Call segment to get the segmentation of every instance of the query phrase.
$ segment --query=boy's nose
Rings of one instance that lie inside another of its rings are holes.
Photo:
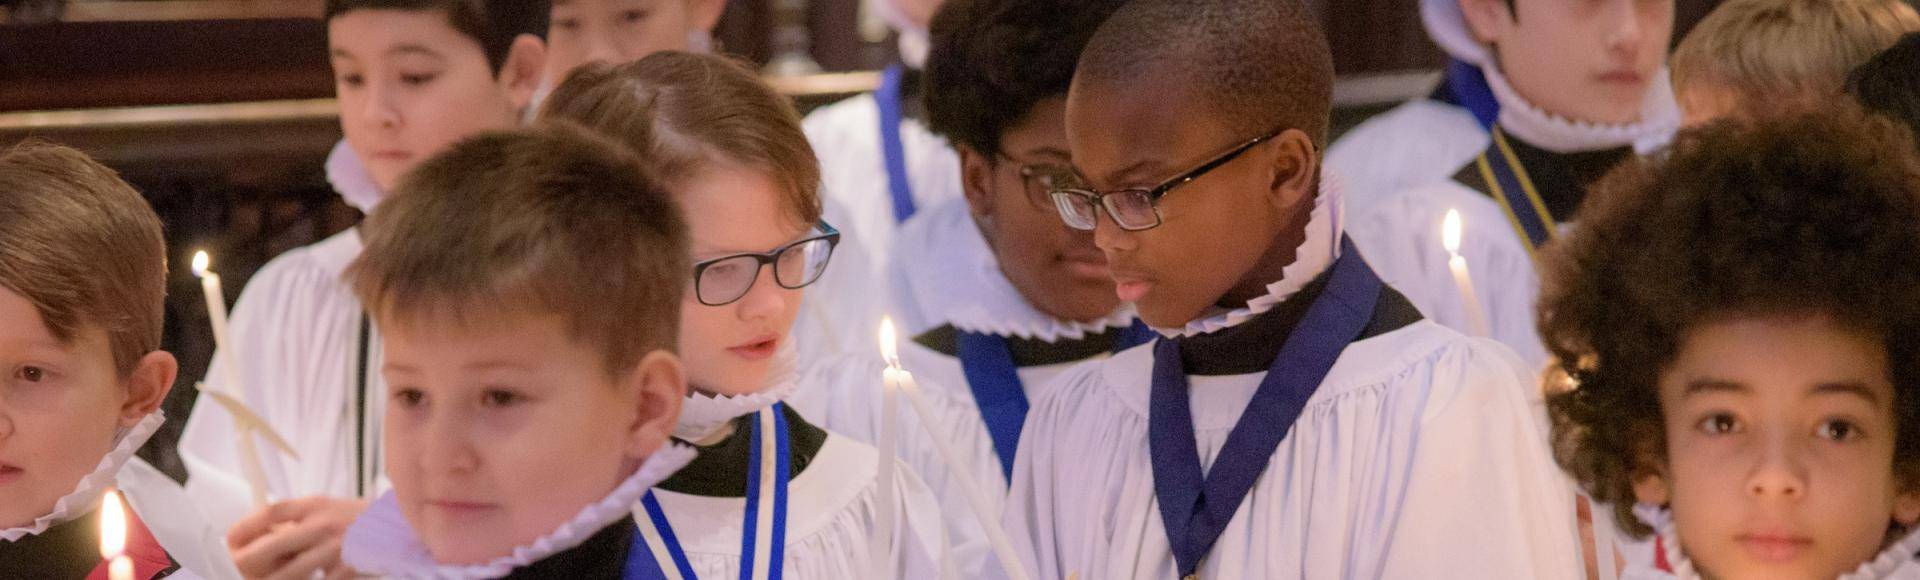
[[[15,429],[13,420],[11,418],[10,414],[5,411],[4,406],[4,398],[0,396],[0,440],[4,440],[12,436]]]
[[[774,265],[763,267],[748,293],[739,301],[739,315],[742,320],[756,320],[775,317],[786,309],[787,291],[777,283]]]
[[[1640,8],[1637,0],[1619,0],[1610,4],[1612,7],[1604,17],[1609,23],[1605,39],[1607,50],[1630,58],[1638,55],[1645,31],[1640,22]]]
[[[1133,251],[1137,246],[1137,239],[1135,233],[1127,231],[1120,226],[1102,209],[1095,212],[1095,228],[1093,232],[1094,244],[1100,249],[1109,253],[1117,251]]]
[[[432,473],[442,474],[453,473],[470,473],[477,468],[478,461],[473,446],[468,438],[464,421],[454,418],[442,418],[432,422],[424,433],[426,439],[423,451],[422,465]]]
[[[1777,498],[1798,499],[1805,494],[1807,483],[1805,466],[1800,459],[1798,445],[1788,441],[1768,442],[1747,482],[1748,493],[1755,498]]]

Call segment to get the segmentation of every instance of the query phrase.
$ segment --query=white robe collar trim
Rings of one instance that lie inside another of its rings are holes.
[[[1245,307],[1213,313],[1177,329],[1155,328],[1164,336],[1175,338],[1211,333],[1238,325],[1272,309],[1292,296],[1330,267],[1341,253],[1340,241],[1344,231],[1344,203],[1341,185],[1333,172],[1322,171],[1320,192],[1314,201],[1302,244],[1296,248],[1294,261],[1283,269],[1281,279],[1268,285],[1266,294],[1251,299]]]
[[[673,437],[690,442],[698,442],[714,434],[730,421],[738,417],[751,414],[785,400],[793,393],[796,381],[797,351],[791,338],[785,340],[776,355],[761,390],[743,395],[720,395],[691,391],[683,401],[681,413],[673,433]]]
[[[389,491],[376,500],[348,529],[342,544],[342,558],[357,571],[380,577],[455,579],[499,578],[513,571],[580,545],[602,529],[624,517],[631,517],[632,510],[646,492],[690,462],[698,453],[691,447],[671,442],[652,455],[631,475],[601,500],[582,509],[577,515],[548,534],[528,544],[515,548],[510,554],[481,564],[460,566],[439,564],[433,559],[426,546],[403,516],[394,492]]]
[[[345,140],[340,140],[330,152],[325,164],[326,177],[336,192],[351,206],[365,213],[370,213],[386,196],[385,191],[377,185],[364,165]]]
[[[1896,574],[1915,574],[1916,554],[1920,552],[1920,530],[1916,530],[1885,548],[1874,558],[1862,564],[1853,571],[1840,576],[1835,580],[1883,580],[1905,577]],[[1681,580],[1698,580],[1703,577],[1680,548],[1676,527],[1670,510],[1658,506],[1646,504],[1636,504],[1633,510],[1637,518],[1653,528],[1666,551],[1667,559],[1673,570],[1672,576]]]
[[[93,510],[106,490],[115,484],[117,474],[164,422],[164,414],[156,410],[119,436],[115,447],[101,459],[94,470],[80,479],[73,491],[57,500],[49,513],[36,519],[28,526],[0,530],[0,542],[14,542],[26,537],[43,533],[52,527],[81,517]]]
[[[978,227],[965,200],[952,200],[925,211],[906,227],[916,230],[897,236],[896,252],[901,256],[893,262],[902,269],[915,302],[958,330],[978,333],[1055,342],[1080,339],[1114,328],[1131,326],[1136,315],[1132,305],[1123,305],[1105,317],[1085,322],[1064,320],[1042,313],[1031,305],[1000,269],[997,259]],[[930,321],[936,327],[943,321]]]
[[[1534,105],[1519,94],[1496,66],[1482,67],[1488,83],[1500,105],[1499,124],[1502,129],[1531,144],[1554,152],[1565,153],[1600,150],[1630,145],[1643,154],[1663,147],[1670,141],[1680,125],[1682,114],[1675,99],[1668,71],[1663,67],[1654,77],[1642,105],[1641,121],[1631,124],[1597,124],[1571,120],[1549,112]]]

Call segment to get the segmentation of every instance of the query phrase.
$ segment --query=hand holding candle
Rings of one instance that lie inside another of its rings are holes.
[[[1450,256],[1449,265],[1453,278],[1462,298],[1469,324],[1475,337],[1491,337],[1490,326],[1478,298],[1465,258],[1459,254],[1462,238],[1462,220],[1458,210],[1449,210],[1445,217],[1443,228],[1443,245]]]
[[[232,413],[243,471],[249,485],[254,507],[258,508],[267,506],[268,495],[264,468],[253,437],[256,432],[267,435],[269,441],[291,457],[293,451],[284,438],[276,432],[257,414],[240,402],[240,390],[239,353],[232,349],[231,335],[221,278],[210,269],[210,260],[206,251],[197,251],[192,260],[192,271],[200,278],[212,326],[217,350],[227,355],[222,359],[227,387],[222,391],[211,391],[215,398]]]

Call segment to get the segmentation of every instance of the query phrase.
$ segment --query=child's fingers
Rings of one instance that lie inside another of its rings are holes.
[[[282,523],[301,519],[318,505],[323,505],[325,498],[311,497],[279,502],[257,510],[240,519],[228,532],[226,539],[229,550],[235,550],[252,543],[261,537],[273,531]]]
[[[338,535],[329,537],[320,543],[304,551],[271,575],[271,580],[310,580],[316,573],[339,566],[341,554],[341,539]]]
[[[317,522],[279,525],[265,535],[243,546],[234,549],[232,553],[237,568],[249,578],[261,578],[275,575],[291,560],[330,540],[337,541],[340,536],[337,528]],[[336,545],[332,550],[337,553],[339,549]]]

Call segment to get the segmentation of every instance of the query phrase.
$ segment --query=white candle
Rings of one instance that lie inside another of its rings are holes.
[[[882,355],[887,363],[882,375],[883,397],[881,428],[877,445],[876,484],[878,488],[878,515],[871,547],[874,560],[874,578],[891,577],[892,550],[896,516],[895,507],[896,487],[894,473],[898,399],[897,353],[895,344],[896,332],[890,317],[883,317],[879,332],[879,338]]]
[[[206,251],[197,251],[193,257],[191,266],[195,275],[200,278],[218,352],[224,353],[222,368],[227,379],[225,392],[237,400],[240,392],[239,353],[233,350],[226,306],[220,277],[210,269],[210,259]],[[264,469],[253,438],[253,431],[266,426],[253,424],[236,414],[234,421],[243,473],[248,481],[254,508],[267,506],[266,483]]]
[[[1478,298],[1465,258],[1459,254],[1463,228],[1460,213],[1456,210],[1449,210],[1445,217],[1443,228],[1443,245],[1450,256],[1449,265],[1455,283],[1460,293],[1473,335],[1480,337],[1491,337],[1490,326]]]
[[[930,438],[951,473],[949,478],[957,484],[979,523],[987,534],[992,548],[1010,580],[1027,580],[1028,577],[1015,552],[1009,536],[1001,525],[998,516],[990,510],[988,496],[975,486],[970,467],[962,460],[945,439],[937,436]],[[889,373],[893,375],[899,391],[904,394],[923,424],[929,426],[937,423],[931,404],[925,400],[909,371],[889,369]]]
[[[107,491],[102,504],[100,521],[102,557],[109,563],[109,580],[133,580],[133,563],[125,555],[127,531],[129,527],[125,510],[118,491]]]

